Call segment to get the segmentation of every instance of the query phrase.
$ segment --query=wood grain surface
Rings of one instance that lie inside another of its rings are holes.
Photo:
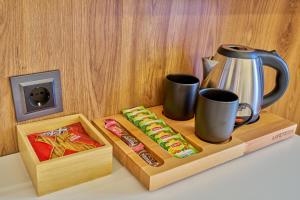
[[[170,73],[193,73],[202,79],[202,70],[201,57],[213,55],[220,44],[225,43],[236,43],[269,50],[276,49],[289,65],[291,74],[290,85],[284,97],[269,108],[273,112],[300,124],[300,91],[297,87],[300,81],[300,63],[299,59],[300,45],[300,1],[294,0],[187,0],[149,0],[145,1],[133,0],[120,1],[114,0],[0,0],[0,116],[1,120],[0,133],[0,156],[17,152],[16,122],[9,80],[9,76],[59,69],[62,76],[62,83],[64,112],[46,117],[50,118],[75,113],[82,113],[91,119],[113,114],[118,112],[123,108],[139,105],[152,106],[161,104],[163,96],[163,78]],[[266,77],[266,90],[270,90],[274,83],[274,72],[268,68]]]

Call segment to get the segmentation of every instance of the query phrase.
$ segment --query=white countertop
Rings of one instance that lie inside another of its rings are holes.
[[[251,200],[257,199],[300,200],[300,194],[298,191],[300,183],[300,137],[296,136],[287,140],[270,146],[196,175],[153,192],[149,192],[139,183],[137,179],[128,172],[126,168],[122,167],[116,159],[113,160],[113,172],[111,175],[40,197],[37,197],[19,154],[15,154],[6,156],[0,158],[0,199],[37,199],[41,200],[48,199],[57,199],[61,200],[65,199],[76,200],[101,199],[103,200],[114,199],[118,200],[123,199],[151,200],[156,199],[170,199],[191,200],[193,199],[206,200],[210,199]]]

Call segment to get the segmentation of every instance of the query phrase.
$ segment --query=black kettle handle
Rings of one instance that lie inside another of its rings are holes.
[[[275,50],[271,51],[257,50],[256,51],[258,55],[261,59],[263,65],[266,65],[276,70],[277,71],[276,76],[276,84],[273,90],[269,93],[265,95],[264,94],[262,108],[268,107],[281,97],[287,89],[289,80],[289,72],[288,67],[285,61],[279,56]]]

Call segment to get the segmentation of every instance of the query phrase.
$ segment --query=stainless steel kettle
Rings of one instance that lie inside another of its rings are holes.
[[[269,51],[254,49],[240,45],[226,44],[228,45],[221,45],[218,49],[216,55],[212,57],[203,59],[204,73],[204,79],[201,85],[202,88],[217,88],[229,90],[235,93],[239,96],[240,102],[250,104],[253,109],[253,115],[251,122],[256,121],[262,108],[269,106],[279,99],[283,95],[287,88],[289,80],[289,73],[287,63],[274,51]],[[276,78],[276,84],[273,90],[264,96],[264,80],[263,65],[269,66],[277,71]],[[237,116],[240,118],[246,118],[250,116],[250,109],[242,107],[238,112]]]

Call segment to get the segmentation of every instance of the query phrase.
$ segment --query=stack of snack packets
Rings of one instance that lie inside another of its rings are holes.
[[[137,138],[132,135],[118,122],[114,119],[105,119],[104,124],[105,122],[105,128],[118,137],[124,142],[136,153],[147,163],[152,166],[157,167],[161,165],[163,164],[153,156],[152,153],[151,153],[144,148],[144,144],[140,142]]]
[[[187,157],[194,154],[198,152],[196,148],[195,148],[184,139],[181,134],[176,132],[170,127],[161,119],[158,119],[156,115],[147,109],[143,106],[139,106],[130,109],[126,109],[122,111],[123,115],[136,126],[168,152],[170,154],[175,157],[180,158]]]

